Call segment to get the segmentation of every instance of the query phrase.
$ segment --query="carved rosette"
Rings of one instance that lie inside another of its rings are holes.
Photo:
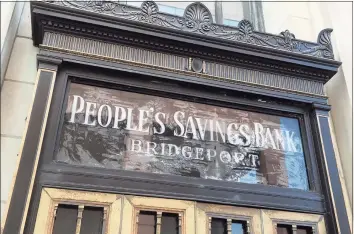
[[[168,29],[177,30],[183,32],[189,32],[213,38],[221,39],[238,43],[242,43],[296,53],[300,54],[304,54],[315,57],[329,59],[334,59],[330,36],[332,29],[325,29],[321,31],[318,37],[317,43],[303,41],[295,38],[295,35],[288,30],[281,32],[279,36],[255,31],[251,22],[247,20],[240,20],[238,27],[234,27],[223,25],[218,25],[213,23],[212,14],[206,6],[199,2],[190,4],[185,10],[183,17],[175,16],[161,12],[155,2],[151,1],[147,1],[143,2],[140,8],[127,5],[114,1],[94,1],[90,0],[86,1],[72,0],[60,0],[58,1],[45,1],[49,4],[60,5],[77,9],[109,15],[122,19],[130,20],[139,23],[146,23],[159,26]]]

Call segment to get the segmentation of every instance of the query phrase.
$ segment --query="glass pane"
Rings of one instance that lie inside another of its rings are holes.
[[[55,219],[53,231],[53,234],[64,234],[62,233],[69,234],[75,234],[77,221],[78,213],[78,206],[68,205],[62,205],[60,204],[57,209],[57,213]]]
[[[123,0],[125,1],[119,1],[121,5],[122,4],[126,4],[132,6],[134,6],[140,8],[143,2],[144,1],[135,1],[125,0],[127,1]]]
[[[239,1],[223,1],[222,3],[222,7],[224,22],[224,24],[231,26],[236,26],[238,25],[234,22],[238,22],[244,19],[243,6],[243,2]]]
[[[265,28],[267,33],[278,35],[282,31],[286,29],[290,29],[291,33],[293,33],[297,38],[301,38],[303,40],[314,41],[314,37],[310,33],[312,29],[312,24],[308,23],[310,18],[311,13],[305,9],[309,9],[308,2],[306,1],[262,1]],[[281,15],[280,13],[276,14],[274,12],[275,8],[281,10]],[[296,10],[298,9],[302,9],[304,10]]]
[[[293,226],[289,225],[278,224],[277,227],[277,234],[292,234],[292,227]]]
[[[217,180],[257,184],[263,184],[308,190],[308,183],[300,130],[298,119],[259,113],[148,95],[77,84],[71,84],[65,116],[59,146],[57,150],[56,160],[63,163],[113,169],[119,169],[164,174],[169,174]]]
[[[162,213],[161,224],[161,234],[177,234],[179,233],[178,218],[178,214],[166,213]]]
[[[211,234],[227,234],[227,220],[225,219],[216,218],[212,218],[211,229]]]
[[[312,227],[298,226],[297,227],[297,234],[313,234]]]
[[[232,229],[232,234],[245,234],[247,230],[246,222],[238,221],[234,221],[232,222],[231,231]]]
[[[156,213],[154,212],[145,211],[141,211],[139,214],[138,230],[138,234],[155,234],[156,228]]]
[[[189,2],[181,1],[183,2],[178,1],[174,1],[168,2],[164,1],[166,2],[156,2],[156,3],[158,6],[160,12],[166,13],[174,15],[181,16],[181,18],[184,14],[184,11],[187,6],[194,2]]]
[[[238,27],[238,23],[241,21],[228,19],[223,19],[223,24],[226,25],[234,27]]]
[[[103,218],[103,208],[101,207],[87,207],[85,206],[84,208],[81,226],[80,233],[81,234],[101,234],[102,232]]]

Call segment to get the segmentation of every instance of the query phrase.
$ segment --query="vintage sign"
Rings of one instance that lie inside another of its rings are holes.
[[[308,189],[306,169],[298,120],[294,118],[276,116],[172,99],[123,91],[95,87],[78,84],[71,84],[61,139],[56,158],[60,162],[106,168],[178,175],[239,182],[264,184],[303,189]]]

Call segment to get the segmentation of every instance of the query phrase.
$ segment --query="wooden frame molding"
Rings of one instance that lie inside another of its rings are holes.
[[[136,234],[138,230],[137,229],[137,216],[140,210],[155,211],[157,212],[158,216],[163,212],[175,213],[179,214],[179,219],[180,221],[179,226],[181,227],[180,234],[193,234],[197,233],[194,220],[195,218],[195,202],[189,201],[185,201],[170,199],[157,198],[149,197],[129,196],[125,196],[124,201],[123,213],[122,218],[122,229],[121,234]],[[158,218],[157,226],[159,227],[159,220]]]
[[[138,234],[138,216],[140,211],[151,211],[156,212],[156,234],[161,234],[161,217],[164,212],[178,214],[179,234],[211,234],[211,218],[222,218],[227,220],[227,226],[228,234],[232,234],[232,221],[240,221],[246,223],[246,232],[250,234],[277,234],[276,230],[277,224],[283,224],[291,226],[295,232],[298,226],[311,227],[314,234],[326,234],[327,232],[323,215],[299,213],[282,211],[249,208],[180,200],[118,194],[51,188],[43,188],[41,194],[35,227],[33,234],[51,234],[53,230],[56,214],[59,205],[74,205],[78,207],[78,213],[76,221],[76,234],[80,233],[82,214],[85,206],[94,206],[104,208],[103,228],[102,234]]]
[[[248,225],[249,231],[248,233],[263,233],[262,228],[262,221],[260,215],[260,210],[258,209],[231,206],[210,204],[204,203],[197,203],[196,216],[197,229],[196,233],[211,234],[210,221],[212,217],[219,218],[224,218],[228,220],[228,222],[235,220],[246,221]],[[231,228],[228,224],[228,234],[230,234]]]
[[[80,233],[82,213],[84,206],[97,206],[105,208],[106,217],[102,234],[115,234],[119,233],[120,227],[120,220],[122,201],[122,197],[119,195],[113,194],[82,191],[58,189],[52,188],[44,188],[41,194],[41,198],[38,211],[34,234],[51,234],[54,226],[56,210],[59,204],[79,205],[79,211],[76,229],[76,233]]]
[[[292,226],[293,230],[297,228],[298,225],[312,227],[313,233],[316,234],[325,234],[327,233],[324,219],[322,215],[308,214],[290,212],[278,211],[265,210],[261,210],[262,221],[263,223],[263,227],[267,234],[277,234],[277,224],[287,224]],[[268,231],[272,230],[272,232]]]

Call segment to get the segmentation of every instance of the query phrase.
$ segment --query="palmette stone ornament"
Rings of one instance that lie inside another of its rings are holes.
[[[186,7],[183,17],[160,12],[156,3],[152,1],[147,1],[143,2],[140,8],[135,7],[111,1],[86,1],[61,0],[57,1],[44,1],[50,4],[58,5],[72,8],[116,17],[118,19],[123,19],[145,24],[149,24],[159,26],[167,29],[171,29],[183,32],[187,32],[228,41],[234,42],[238,44],[245,44],[263,47],[321,58],[328,59],[334,59],[330,36],[333,29],[324,29],[319,33],[317,43],[300,40],[295,38],[295,35],[286,30],[277,35],[254,31],[254,28],[251,22],[247,20],[241,20],[237,27],[214,24],[211,12],[206,6],[199,2],[193,3]]]

